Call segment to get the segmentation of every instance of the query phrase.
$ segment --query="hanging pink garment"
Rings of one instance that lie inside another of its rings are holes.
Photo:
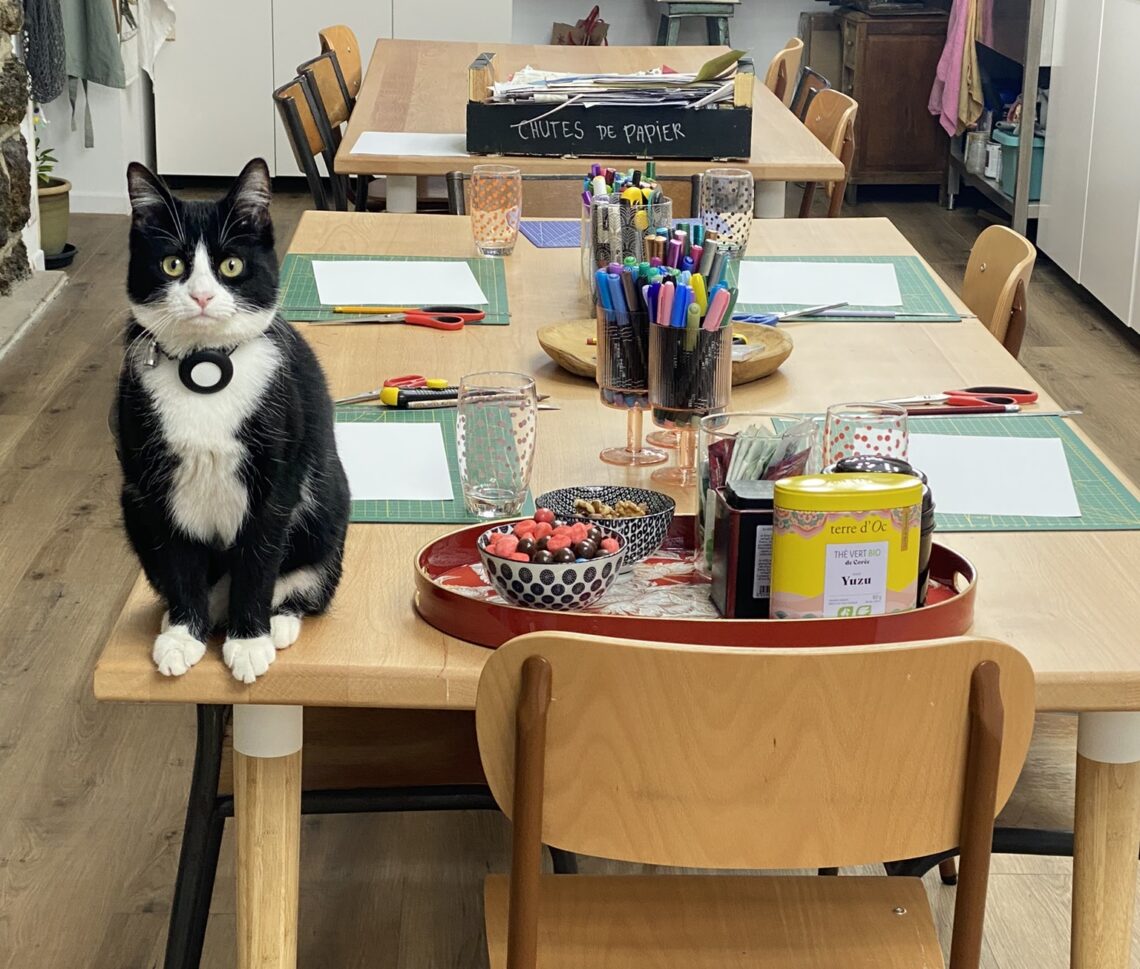
[[[963,59],[966,43],[970,8],[975,0],[954,0],[948,22],[946,43],[938,64],[928,104],[930,113],[938,117],[942,126],[951,137],[959,132],[959,105]]]

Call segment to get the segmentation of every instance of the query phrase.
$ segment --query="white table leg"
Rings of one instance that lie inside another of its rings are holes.
[[[236,705],[233,712],[235,818],[237,827],[237,969],[295,969],[297,962],[297,925],[299,890],[301,764],[303,729],[303,708],[298,706]]]
[[[786,181],[756,181],[755,189],[754,214],[756,218],[784,218],[785,214],[786,188]]]
[[[1071,950],[1071,969],[1129,969],[1130,952],[1138,853],[1140,846],[1140,712],[1096,712],[1080,714],[1078,739]]]
[[[417,176],[399,175],[386,175],[386,211],[393,213],[415,213],[417,208]]]

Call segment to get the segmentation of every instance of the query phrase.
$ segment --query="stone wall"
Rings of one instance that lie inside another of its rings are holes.
[[[28,99],[28,79],[24,66],[13,53],[13,36],[22,44],[23,9],[21,0],[0,0],[0,295],[7,295],[13,283],[31,274],[27,254],[20,232],[30,219],[31,189],[31,174],[28,159],[28,146],[19,127],[26,114]]]

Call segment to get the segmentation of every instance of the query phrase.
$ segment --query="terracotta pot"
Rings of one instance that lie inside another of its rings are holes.
[[[41,183],[38,187],[38,199],[41,241],[41,245],[46,256],[51,256],[62,252],[67,242],[69,221],[69,195],[72,185],[66,179],[50,177],[47,185]]]

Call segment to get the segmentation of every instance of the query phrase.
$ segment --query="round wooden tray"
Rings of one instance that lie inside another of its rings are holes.
[[[559,366],[573,374],[594,380],[596,375],[596,347],[585,342],[596,336],[596,322],[592,319],[583,319],[544,326],[538,330],[538,340],[543,349]],[[734,360],[732,367],[732,381],[734,385],[751,382],[774,373],[792,352],[793,344],[787,333],[775,327],[737,322],[733,324],[734,332],[746,337],[749,346],[759,348],[742,360]]]
[[[965,557],[935,542],[931,556],[931,582],[926,607],[887,615],[838,619],[769,620],[719,618],[707,597],[708,584],[692,570],[693,515],[677,516],[660,551],[622,577],[600,602],[589,610],[561,612],[514,607],[498,597],[482,579],[475,542],[487,525],[466,526],[424,546],[416,556],[416,610],[425,621],[445,633],[492,649],[518,635],[535,631],[561,631],[652,641],[733,646],[836,646],[899,642],[956,636],[966,633],[973,623],[977,571]]]

